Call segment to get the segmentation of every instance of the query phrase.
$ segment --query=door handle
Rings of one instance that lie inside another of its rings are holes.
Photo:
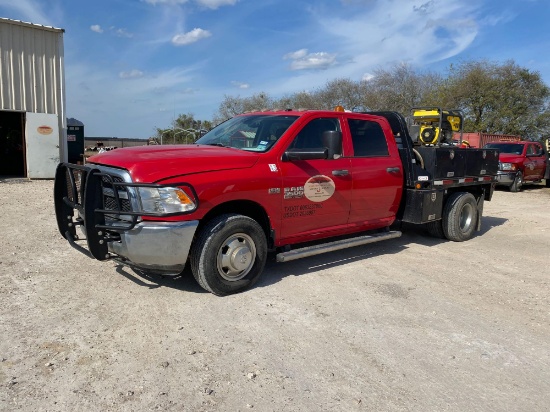
[[[389,173],[395,174],[400,172],[402,170],[398,167],[389,167],[385,170]]]
[[[349,173],[349,171],[344,169],[340,170],[333,170],[332,173],[333,176],[347,176]]]

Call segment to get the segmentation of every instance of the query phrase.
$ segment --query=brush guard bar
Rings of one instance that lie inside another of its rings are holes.
[[[192,186],[187,183],[180,183],[167,185],[135,183],[131,182],[128,173],[123,170],[93,165],[76,165],[68,163],[62,163],[57,166],[54,187],[54,197],[56,216],[59,232],[76,249],[85,254],[98,260],[107,260],[119,257],[109,252],[109,242],[120,242],[122,233],[133,230],[142,221],[142,217],[149,217],[160,218],[184,215],[194,212],[198,206],[198,198]],[[194,200],[196,208],[185,212],[167,213],[156,213],[143,211],[138,191],[140,187],[158,188],[167,187],[179,187]],[[76,231],[76,226],[80,226],[87,239],[80,239]],[[76,241],[87,240],[87,250]]]

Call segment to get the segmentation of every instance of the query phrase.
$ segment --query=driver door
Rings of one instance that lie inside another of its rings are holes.
[[[351,168],[351,162],[349,158],[341,157],[337,159],[323,159],[284,161],[280,163],[283,180],[283,209],[281,231],[281,237],[286,239],[292,238],[300,242],[318,238],[320,233],[329,232],[347,224],[349,215],[352,183]],[[334,130],[341,131],[340,119],[336,116],[312,119],[301,129],[288,148],[322,148],[322,133],[327,130]]]

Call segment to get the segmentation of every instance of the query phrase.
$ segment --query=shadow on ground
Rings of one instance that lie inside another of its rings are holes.
[[[399,238],[372,244],[354,247],[333,252],[322,254],[285,263],[276,263],[275,255],[270,253],[264,272],[255,287],[266,287],[274,284],[289,276],[301,276],[332,268],[336,268],[351,262],[382,256],[390,256],[406,250],[410,244],[418,244],[429,247],[436,247],[447,240],[432,237],[427,234],[425,227],[421,225],[403,224],[401,229],[404,234]],[[194,293],[207,293],[195,281],[188,264],[183,272],[175,276],[160,275],[155,273],[118,265],[115,271],[137,285],[151,289],[166,287]],[[508,219],[488,216],[484,216],[482,222],[482,230],[475,235],[480,237],[492,229],[505,223]]]

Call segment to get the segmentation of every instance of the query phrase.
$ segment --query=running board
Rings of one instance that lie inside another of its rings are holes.
[[[276,255],[277,262],[285,262],[329,252],[376,242],[400,237],[403,234],[399,231],[391,231],[372,235],[368,235],[347,239],[340,240],[322,244],[302,248],[280,253]]]

